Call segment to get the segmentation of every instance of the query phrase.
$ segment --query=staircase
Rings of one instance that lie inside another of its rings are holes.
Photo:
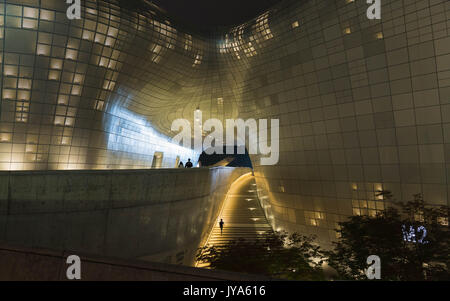
[[[221,212],[215,226],[212,230],[208,239],[206,245],[218,247],[219,248],[226,245],[231,241],[240,239],[251,240],[265,240],[268,234],[269,235],[274,233],[266,218],[257,196],[257,188],[255,180],[251,174],[247,174],[238,179],[231,187],[227,195]],[[220,218],[224,220],[224,226],[222,234],[219,225]],[[197,263],[197,267],[207,267],[209,264]]]

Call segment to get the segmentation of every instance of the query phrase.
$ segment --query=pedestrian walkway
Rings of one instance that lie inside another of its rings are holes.
[[[271,227],[266,218],[257,196],[257,188],[255,180],[251,173],[241,177],[233,183],[227,195],[222,209],[217,221],[208,238],[206,245],[218,247],[222,247],[226,245],[231,241],[237,240],[241,238],[247,240],[263,240],[274,231]],[[222,235],[219,225],[220,218],[225,222]],[[198,267],[208,267],[204,264],[197,264]]]

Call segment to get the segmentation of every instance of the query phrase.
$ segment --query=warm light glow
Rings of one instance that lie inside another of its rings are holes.
[[[68,59],[72,60],[76,60],[78,52],[79,51],[68,49],[66,50],[66,54],[65,58]]]
[[[24,17],[37,19],[38,17],[38,9],[26,7],[24,7],[23,10],[23,15]]]
[[[51,80],[59,80],[60,76],[60,71],[56,71],[53,70],[49,71],[48,79]]]
[[[24,19],[23,22],[23,28],[30,29],[37,29],[37,21],[35,20]]]

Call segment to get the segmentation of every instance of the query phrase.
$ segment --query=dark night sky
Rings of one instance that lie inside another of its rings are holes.
[[[166,10],[171,20],[189,29],[206,32],[217,27],[238,25],[255,17],[270,7],[283,0],[193,0],[151,0],[156,4]]]

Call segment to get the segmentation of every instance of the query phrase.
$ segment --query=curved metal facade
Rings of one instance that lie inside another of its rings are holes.
[[[201,108],[205,118],[278,118],[280,122],[280,162],[274,166],[258,166],[257,155],[253,159],[261,199],[274,228],[317,234],[325,247],[334,239],[337,222],[352,214],[374,214],[386,206],[385,200],[375,196],[378,190],[391,190],[397,199],[407,200],[417,193],[423,193],[426,201],[432,204],[448,204],[450,151],[450,2],[443,0],[390,1],[382,5],[382,20],[374,21],[366,19],[367,4],[363,1],[335,0],[285,1],[259,17],[214,38],[204,38],[186,33],[168,23],[158,12],[134,13],[119,8],[114,1],[82,1],[86,6],[82,20],[69,22],[65,15],[66,6],[63,1],[23,0],[0,4],[0,31],[2,103],[0,129],[0,169],[57,169],[132,168],[151,167],[153,152],[164,152],[163,166],[174,166],[177,155],[184,159],[196,156],[190,150],[174,149],[160,141],[167,141],[172,121],[177,118],[192,120],[194,109]]]

